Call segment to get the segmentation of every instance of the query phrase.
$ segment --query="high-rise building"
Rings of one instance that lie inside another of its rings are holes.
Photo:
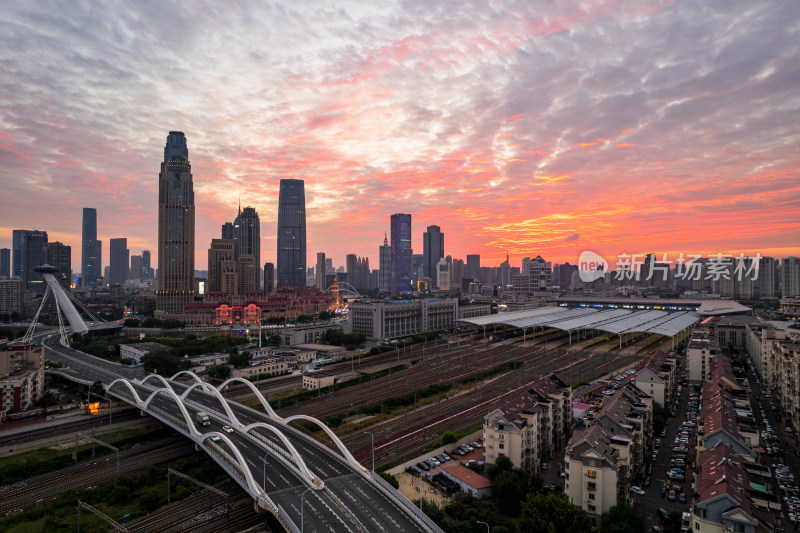
[[[137,282],[142,280],[142,255],[132,255],[130,258],[130,268],[129,279]]]
[[[439,289],[444,290],[450,290],[450,265],[445,258],[441,258],[438,262],[436,266],[436,285]]]
[[[464,272],[465,268],[464,261],[460,259],[453,259],[451,263],[451,270],[450,274],[451,280],[450,279],[451,286],[460,287],[462,280],[464,277]]]
[[[315,286],[323,292],[327,287],[326,281],[325,254],[324,252],[318,252],[315,270],[315,277],[316,279]]]
[[[67,246],[60,242],[56,241],[45,245],[44,256],[43,263],[55,267],[58,271],[54,273],[54,277],[65,290],[69,290],[72,282],[71,255],[71,246]]]
[[[464,278],[475,279],[480,279],[480,254],[470,254],[472,255],[467,255],[467,257],[464,274]]]
[[[785,257],[782,262],[782,296],[783,298],[800,296],[800,257]]]
[[[151,265],[151,252],[148,250],[142,250],[142,281],[152,280],[153,276]]]
[[[277,276],[279,286],[302,287],[306,286],[306,227],[304,181],[296,179],[281,179],[280,184],[278,215],[277,260]]]
[[[238,292],[243,295],[249,292],[258,290],[259,286],[259,270],[255,258],[252,254],[244,254],[240,253],[236,261],[236,266],[238,277]]]
[[[23,283],[21,278],[16,277],[12,279],[0,279],[0,315],[6,315],[6,319],[11,318],[7,315],[18,314],[23,311],[23,302],[22,291]]]
[[[268,294],[272,293],[275,288],[274,267],[273,263],[264,263],[264,291]]]
[[[110,240],[109,256],[110,260],[109,267],[109,285],[124,285],[129,278],[129,250],[127,246],[127,238],[116,238]]]
[[[0,248],[0,278],[11,278],[11,250],[7,248]]]
[[[390,293],[392,285],[392,274],[391,247],[388,242],[388,239],[385,233],[384,243],[379,248],[379,263],[378,286],[379,292],[387,294]]]
[[[412,259],[413,251],[411,247],[411,239],[412,223],[411,214],[405,214],[399,213],[391,215],[391,222],[390,233],[392,234],[391,245],[391,257],[392,269],[391,294],[394,296],[399,294],[410,293],[412,290]]]
[[[759,293],[761,298],[774,298],[776,295],[776,283],[777,261],[771,257],[762,257],[759,259],[758,274]]]
[[[167,138],[159,179],[158,279],[156,294],[156,312],[159,317],[172,316],[181,314],[186,304],[192,301],[194,296],[195,211],[191,170],[186,139],[182,132],[171,131]]]
[[[229,285],[233,281],[229,280],[231,273],[236,271],[235,264],[234,243],[233,239],[212,239],[208,254],[208,283],[207,292],[216,291],[225,291],[226,281]],[[238,290],[238,279],[235,284],[237,292]],[[228,296],[233,296],[237,293],[232,293]]]
[[[235,250],[237,258],[241,255],[252,255],[255,259],[255,265],[260,265],[260,220],[257,211],[252,207],[246,207],[242,210],[241,208],[234,222],[234,232]]]
[[[503,289],[511,284],[510,263],[508,253],[506,259],[500,266],[498,273],[498,282],[502,290]]]
[[[14,230],[21,231],[20,238],[20,260],[21,276],[23,280],[23,290],[31,291],[36,294],[44,294],[46,285],[40,273],[36,272],[35,269],[44,263],[44,249],[48,242],[47,232],[35,230]]]
[[[427,231],[423,233],[423,276],[431,278],[435,284],[438,278],[437,271],[437,266],[440,259],[444,257],[444,235],[441,231],[440,227],[436,225],[427,226]]]
[[[23,270],[22,266],[23,262],[22,243],[23,236],[32,230],[12,230],[12,277],[23,277]]]
[[[102,256],[101,258],[102,244],[97,238],[97,213],[95,208],[83,208],[82,233],[81,278],[81,285],[88,287],[96,287],[99,281],[102,277],[101,272]]]
[[[227,222],[222,225],[221,232],[221,239],[227,239],[234,240],[234,226],[232,222]]]

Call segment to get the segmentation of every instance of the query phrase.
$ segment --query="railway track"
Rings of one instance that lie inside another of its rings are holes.
[[[48,501],[67,489],[84,489],[109,483],[115,479],[117,474],[115,455],[107,455],[16,483],[1,488],[0,515],[12,510],[32,508],[39,500]],[[118,472],[121,477],[149,469],[153,465],[161,464],[198,454],[191,443],[181,438],[175,437],[140,446],[121,452]]]

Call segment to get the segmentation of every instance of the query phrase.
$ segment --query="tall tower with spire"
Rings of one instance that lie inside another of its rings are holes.
[[[391,290],[391,270],[392,266],[391,255],[391,249],[386,232],[383,245],[379,247],[379,292],[388,294]]]
[[[186,139],[183,132],[171,131],[167,138],[159,179],[158,260],[158,275],[156,295],[156,314],[163,318],[178,316],[182,313],[185,305],[194,299],[195,212],[192,175]]]

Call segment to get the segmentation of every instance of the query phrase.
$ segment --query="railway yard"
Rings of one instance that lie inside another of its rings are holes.
[[[465,435],[479,429],[486,413],[510,400],[538,376],[555,374],[569,384],[601,377],[635,364],[644,354],[662,347],[663,340],[644,335],[619,350],[615,339],[600,335],[582,339],[556,331],[546,331],[531,339],[518,337],[490,342],[480,335],[470,338],[464,336],[433,340],[366,358],[329,365],[325,371],[355,377],[363,381],[337,390],[323,390],[313,398],[281,408],[273,395],[297,389],[302,376],[284,376],[257,384],[282,417],[304,413],[329,423],[361,464],[371,466],[374,436],[374,468],[388,467],[417,456],[436,445],[445,430]],[[93,489],[159,465],[169,465],[177,461],[205,456],[183,437],[177,436],[132,447],[120,453],[119,474],[114,453],[78,462],[78,464],[0,487],[0,517],[39,507],[65,491]],[[127,523],[128,531],[222,531],[264,524],[265,517],[254,512],[251,498],[235,483],[229,479],[216,486],[228,495],[226,500],[204,489]],[[51,445],[54,440],[69,441],[76,431],[87,431],[98,420],[82,418],[62,428],[31,427],[24,435],[0,435],[0,458],[12,450]],[[242,386],[225,391],[228,399],[247,402],[251,392]],[[116,415],[116,423],[130,423],[139,413],[131,410]],[[374,377],[378,370],[392,369],[391,373]]]

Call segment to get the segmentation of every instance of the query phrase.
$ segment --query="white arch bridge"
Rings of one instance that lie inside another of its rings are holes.
[[[310,531],[408,531],[437,532],[441,531],[431,520],[381,478],[358,463],[337,436],[322,422],[304,414],[281,419],[253,383],[241,378],[231,378],[216,388],[202,381],[194,373],[183,371],[167,379],[157,375],[149,375],[141,381],[118,379],[106,387],[109,394],[135,406],[191,439],[197,448],[205,451],[253,497],[256,511],[266,510],[274,514],[288,531],[295,532],[306,528]],[[224,398],[222,391],[232,382],[242,383],[251,388],[265,412],[260,412]],[[296,420],[316,425],[328,436],[338,454],[289,424]],[[195,414],[201,411],[209,414],[210,426],[196,426]],[[190,379],[193,384],[187,385],[176,380],[181,377]]]

